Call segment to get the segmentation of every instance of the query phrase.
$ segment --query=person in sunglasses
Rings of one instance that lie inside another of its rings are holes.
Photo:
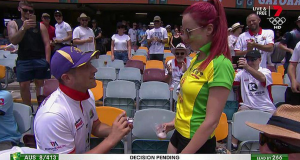
[[[183,14],[182,23],[184,34],[182,35],[183,39],[193,50],[198,52],[191,62],[190,66],[183,75],[180,81],[180,90],[181,100],[177,102],[177,107],[176,115],[173,121],[164,124],[166,132],[175,129],[170,141],[167,152],[172,154],[176,153],[191,154],[195,153],[200,154],[209,154],[216,153],[216,140],[214,132],[217,126],[226,102],[233,84],[235,71],[230,60],[231,56],[229,47],[227,41],[227,22],[224,8],[219,0],[210,0],[206,2],[197,2],[187,8]]]
[[[299,118],[300,110],[300,106],[295,106],[284,104],[279,107],[269,120],[267,124],[258,124],[246,122],[247,125],[261,132],[259,140],[260,148],[260,153],[267,154],[288,154],[288,160],[300,160],[300,116]]]
[[[180,43],[176,46],[177,47],[172,49],[172,53],[175,55],[175,59],[169,60],[166,67],[165,72],[166,77],[165,81],[170,84],[170,89],[174,89],[180,82],[180,80],[183,74],[187,69],[190,65],[190,61],[192,60],[186,58],[189,52],[190,52],[183,43]]]
[[[50,69],[50,61],[51,53],[49,37],[47,29],[44,24],[37,22],[34,13],[33,5],[29,1],[23,0],[19,2],[18,10],[21,14],[21,18],[14,21],[10,21],[7,27],[8,29],[8,34],[10,42],[15,45],[19,44],[18,53],[18,57],[16,63],[16,70],[17,80],[20,84],[20,90],[23,103],[31,106],[30,84],[33,79],[36,86],[36,96],[38,97],[40,93],[40,89],[44,84],[44,79],[48,79],[51,78]]]
[[[54,16],[57,23],[55,25],[55,36],[57,36],[53,39],[55,43],[55,47],[53,53],[61,48],[66,46],[70,46],[71,45],[72,35],[72,29],[71,27],[67,22],[63,21],[63,16],[61,11],[57,10],[54,12]]]
[[[238,67],[244,68],[238,72],[235,77],[235,82],[239,82],[241,87],[241,95],[243,102],[239,108],[239,111],[248,110],[259,110],[267,112],[273,113],[276,109],[270,98],[269,93],[267,87],[272,84],[272,80],[271,71],[266,68],[260,67],[261,59],[261,53],[257,50],[252,50],[247,53],[245,58],[240,58],[238,62]],[[238,145],[238,140],[233,137],[232,140],[232,150],[236,150]]]
[[[83,13],[78,17],[77,21],[80,22],[80,26],[76,27],[73,32],[73,44],[75,45],[83,52],[95,51],[95,47],[94,38],[95,37],[94,33],[92,29],[88,27],[88,24],[90,20],[90,16],[89,18],[85,13]]]

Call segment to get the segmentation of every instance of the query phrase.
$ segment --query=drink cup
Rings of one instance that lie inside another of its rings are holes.
[[[159,140],[163,140],[166,139],[167,135],[164,129],[164,128],[163,124],[156,124],[154,125],[156,134]]]

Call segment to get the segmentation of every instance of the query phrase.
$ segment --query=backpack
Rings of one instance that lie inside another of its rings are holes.
[[[274,49],[272,54],[271,55],[271,62],[274,63],[281,63],[281,62],[285,57],[286,53],[287,52],[279,48],[279,42],[276,42],[274,45]]]

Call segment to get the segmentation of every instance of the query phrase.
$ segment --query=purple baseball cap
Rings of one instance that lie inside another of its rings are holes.
[[[83,52],[79,49],[75,47],[71,46],[66,46],[56,51],[53,56],[51,60],[51,73],[56,79],[60,79],[63,74],[67,72],[71,69],[74,68],[79,67],[85,64],[99,51],[89,52]]]

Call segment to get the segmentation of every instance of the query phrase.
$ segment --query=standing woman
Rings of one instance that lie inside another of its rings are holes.
[[[178,28],[175,28],[174,32],[175,32],[173,36],[171,37],[170,44],[172,48],[174,48],[180,43],[182,43],[182,41],[179,30]]]
[[[164,124],[166,132],[175,129],[169,144],[168,153],[201,153],[206,154],[211,153],[215,153],[216,141],[214,133],[217,126],[234,80],[234,70],[230,58],[231,56],[227,41],[227,22],[224,9],[219,0],[210,0],[207,2],[199,2],[190,6],[184,11],[182,21],[184,33],[183,36],[185,42],[190,45],[192,49],[200,52],[192,59],[190,66],[184,74],[180,82],[180,97],[182,100],[177,103],[177,110],[175,119],[171,122]]]
[[[126,26],[121,23],[118,23],[117,26],[117,31],[118,33],[113,35],[112,37],[111,48],[111,58],[113,62],[115,58],[116,59],[123,60],[124,64],[125,63],[131,58],[131,43],[130,38],[126,33],[125,35],[125,30]]]

